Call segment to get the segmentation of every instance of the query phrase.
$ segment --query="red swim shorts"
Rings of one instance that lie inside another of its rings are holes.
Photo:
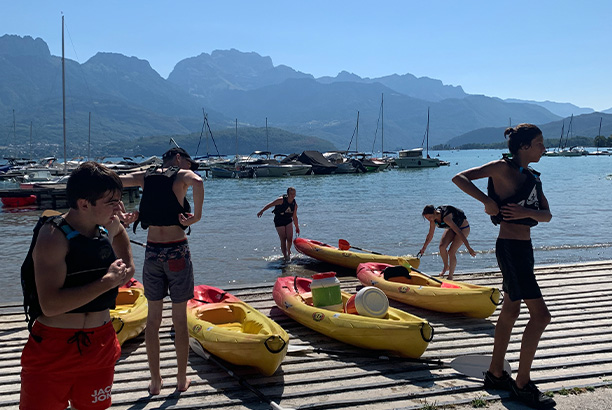
[[[81,410],[92,410],[107,409],[111,404],[111,390],[113,381],[115,364],[120,356],[121,349],[111,322],[97,328],[83,329],[68,329],[54,328],[35,322],[32,333],[43,338],[40,342],[35,341],[31,334],[21,355],[21,386],[20,409],[25,410],[43,409],[50,410],[65,410],[70,403],[74,408]]]

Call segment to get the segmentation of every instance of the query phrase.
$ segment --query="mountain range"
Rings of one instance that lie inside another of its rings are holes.
[[[303,142],[303,149],[348,149],[366,151],[395,150],[422,146],[429,108],[430,118],[429,145],[444,143],[475,130],[507,124],[509,120],[542,124],[560,122],[569,112],[585,114],[592,110],[566,104],[513,100],[466,94],[460,86],[445,85],[439,80],[404,73],[369,79],[344,71],[332,77],[317,78],[284,65],[275,66],[270,57],[231,49],[205,53],[179,61],[165,80],[144,60],[115,53],[98,53],[83,64],[65,59],[67,148],[73,154],[83,151],[83,145],[91,138],[93,152],[136,155],[135,149],[159,151],[164,149],[168,137],[182,138],[186,147],[195,147],[201,140],[204,110],[210,123],[211,130],[220,137],[224,153],[238,151],[245,154],[254,149],[265,149],[263,138],[267,122],[275,137],[266,141],[273,152],[291,152]],[[51,55],[44,39],[4,34],[0,39],[0,128],[0,154],[10,155],[25,148],[30,134],[34,146],[44,154],[53,154],[62,144],[62,58]],[[503,138],[503,133],[488,136],[492,142]],[[240,144],[236,150],[237,133],[237,122],[240,126]]]

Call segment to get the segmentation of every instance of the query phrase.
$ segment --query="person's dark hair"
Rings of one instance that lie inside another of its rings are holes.
[[[422,216],[428,215],[429,214],[433,214],[435,213],[435,209],[434,205],[426,205],[423,210],[422,212]]]
[[[288,195],[290,191],[294,191],[295,193],[296,189],[293,187],[288,187],[287,189],[287,193]]]
[[[511,154],[516,155],[522,146],[530,147],[532,140],[542,134],[542,132],[536,125],[524,123],[518,125],[515,127],[509,127],[504,131],[504,135],[508,140],[508,147]]]
[[[80,199],[85,199],[95,206],[97,200],[101,198],[109,191],[121,193],[123,188],[122,181],[115,172],[103,165],[92,161],[88,161],[81,164],[72,172],[68,180],[66,188],[66,193],[69,206],[74,209],[78,208],[77,201]]]

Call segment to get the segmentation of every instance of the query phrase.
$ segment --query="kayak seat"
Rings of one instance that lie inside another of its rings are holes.
[[[411,279],[410,273],[409,273],[408,269],[403,266],[399,265],[400,266],[390,266],[384,269],[383,272],[383,276],[385,280],[389,280],[393,278],[401,277],[405,278],[409,280]]]
[[[245,320],[242,324],[242,333],[258,334],[264,328],[263,324],[257,321],[253,320]]]

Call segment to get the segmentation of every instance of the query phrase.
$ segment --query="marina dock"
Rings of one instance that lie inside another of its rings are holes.
[[[18,198],[29,197],[32,195],[36,197],[35,206],[54,209],[63,208],[68,208],[66,193],[66,184],[59,184],[51,186],[36,185],[31,188],[22,188],[0,189],[0,198]],[[139,187],[125,187],[123,190],[123,201],[129,203],[133,203],[140,195]]]
[[[285,316],[275,305],[272,296],[272,283],[228,287],[224,288],[271,317],[288,331],[291,345],[304,345],[339,351],[343,354],[305,353],[287,355],[281,366],[273,376],[265,377],[248,368],[225,364],[240,379],[241,383],[214,363],[190,352],[188,374],[192,382],[188,391],[176,394],[176,366],[169,299],[165,304],[161,334],[161,360],[164,385],[159,396],[149,396],[147,390],[149,376],[143,335],[125,343],[117,366],[113,390],[113,409],[122,410],[154,409],[270,409],[273,402],[286,409],[406,409],[441,408],[445,405],[469,404],[474,400],[510,400],[507,392],[485,391],[480,380],[466,377],[447,366],[378,356],[369,351],[352,347],[316,333]],[[552,391],[557,399],[563,391],[612,385],[612,260],[536,267],[536,274],[553,320],[544,333],[533,365],[532,378],[542,391]],[[476,319],[427,311],[390,301],[393,306],[428,319],[435,329],[434,338],[422,358],[449,361],[458,356],[469,354],[491,355],[494,328],[500,308],[488,319]],[[28,336],[22,305],[0,305],[0,409],[18,408],[20,385],[20,354]],[[506,355],[516,376],[522,332],[529,316],[524,303]],[[457,275],[456,280],[501,288],[501,273],[493,271]],[[341,278],[342,289],[352,293],[362,285],[354,278]]]

